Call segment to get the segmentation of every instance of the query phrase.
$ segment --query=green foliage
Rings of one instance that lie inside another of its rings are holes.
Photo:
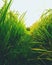
[[[34,42],[32,44],[33,44],[33,48],[32,49],[35,52],[37,51],[38,54],[37,59],[41,60],[41,61],[43,61],[43,64],[45,64],[46,65],[47,62],[44,61],[48,61],[49,63],[48,64],[51,65],[52,63],[51,62],[52,62],[52,9],[47,10],[46,12],[42,14],[42,16],[40,18],[37,23],[36,23],[31,27],[32,41]],[[51,61],[50,63],[49,61]],[[40,54],[40,55],[39,54]],[[49,61],[48,60],[49,60]]]
[[[52,65],[52,9],[47,10],[46,12],[42,14],[42,15],[38,21],[38,22],[35,23],[32,27],[28,28],[25,27],[24,21],[24,17],[26,13],[25,11],[22,15],[18,15],[20,14],[9,10],[12,0],[10,0],[8,3],[7,0],[4,0],[5,4],[4,2],[4,6],[0,9],[0,65]]]
[[[9,10],[9,8],[11,3],[11,0],[10,1],[9,3],[4,4],[4,6],[0,9],[0,65],[4,65],[5,64],[5,65],[18,65],[18,64],[21,64],[24,61],[22,60],[23,58],[26,58],[29,52],[28,52],[30,50],[28,42],[30,38],[30,36],[28,35],[28,31],[27,31],[24,23],[24,15],[25,15],[25,13],[23,13],[21,16],[20,15],[18,15],[18,13],[15,13]],[[22,57],[22,59],[21,58]],[[20,61],[21,60],[21,61]]]

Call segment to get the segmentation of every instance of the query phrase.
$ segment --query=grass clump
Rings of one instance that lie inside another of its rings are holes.
[[[18,14],[20,13],[16,13],[12,11],[10,11],[10,7],[12,0],[10,0],[8,3],[7,0],[4,0],[4,2],[5,2],[3,6],[0,10],[0,65],[49,65],[47,64],[52,65],[52,9],[47,10],[46,12],[42,14],[42,15],[38,21],[39,22],[37,22],[33,25],[31,26],[33,27],[28,28],[27,29],[24,23],[24,19],[25,13],[24,13],[21,15]]]
[[[31,49],[29,47],[29,44],[27,42],[29,41],[29,37],[30,37],[27,32],[24,22],[24,17],[25,13],[24,13],[20,16],[19,17],[18,13],[15,13],[9,10],[11,2],[13,1],[11,0],[10,1],[9,3],[5,3],[4,5],[0,10],[0,65],[20,65],[22,62],[22,64],[26,62],[24,62],[26,57],[28,56],[26,55],[30,52],[28,52],[29,50],[27,49]]]
[[[47,64],[51,65],[52,63],[52,9],[50,9],[48,10],[42,14],[42,15],[38,21],[39,22],[37,22],[34,24],[33,25],[30,29],[31,29],[32,38],[33,42],[32,41],[33,47],[33,49],[32,49],[35,53],[37,50],[36,56],[38,53],[37,60],[38,58],[41,62],[42,61],[43,64],[47,65]]]

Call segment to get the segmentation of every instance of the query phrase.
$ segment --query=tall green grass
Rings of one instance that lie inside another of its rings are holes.
[[[25,13],[24,13],[20,16],[21,15],[17,15],[19,14],[11,11],[10,12],[10,8],[9,10],[12,0],[9,1],[11,2],[7,3],[5,1],[4,5],[0,10],[0,65],[18,65],[22,63],[23,61],[24,63],[24,61],[27,56],[27,54],[30,52],[27,52],[30,50],[29,46],[28,42],[30,38],[29,39],[30,35],[29,37],[28,32],[26,29],[24,22],[24,17]],[[24,58],[24,59],[23,60],[23,58]],[[20,60],[21,60],[21,61],[20,62]],[[28,49],[29,49],[29,50],[28,50]]]
[[[49,64],[47,65],[52,65],[52,9],[47,10],[46,12],[42,14],[42,15],[38,21],[39,22],[37,22],[33,25],[31,26],[33,27],[27,28],[26,27],[24,23],[25,22],[24,17],[26,13],[25,11],[22,15],[18,15],[20,14],[12,11],[10,11],[10,6],[12,2],[12,0],[10,0],[8,3],[7,0],[5,0],[4,4],[2,8],[0,8],[0,65],[45,65]]]
[[[52,9],[48,9],[47,11],[43,13],[38,21],[34,24],[33,25],[31,28],[32,41],[34,42],[32,42],[33,46],[32,50],[35,52],[37,51],[36,55],[37,54],[38,54],[37,59],[38,60],[42,61],[44,63],[42,64],[48,65],[46,64],[51,65],[52,63]],[[46,61],[47,61],[47,62],[46,63]],[[50,61],[51,61],[51,62],[50,63]],[[48,64],[48,62],[49,62],[49,63]]]

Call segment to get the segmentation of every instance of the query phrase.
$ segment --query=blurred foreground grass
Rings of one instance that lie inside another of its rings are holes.
[[[38,21],[30,27],[30,29],[25,27],[24,20],[25,13],[21,14],[23,15],[18,15],[20,14],[9,10],[12,0],[9,1],[11,2],[7,3],[7,0],[6,0],[3,6],[0,10],[0,65],[52,65],[52,9],[47,10],[45,13],[43,13]]]

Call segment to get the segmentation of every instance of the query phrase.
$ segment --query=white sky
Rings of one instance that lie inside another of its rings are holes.
[[[13,0],[12,7],[11,5],[11,10],[18,11],[21,13],[25,12],[26,10],[27,12],[25,18],[25,22],[26,26],[30,27],[28,26],[30,26],[35,22],[36,22],[37,19],[41,16],[42,12],[46,9],[52,8],[52,0]],[[0,0],[0,8],[2,5],[2,0]]]

